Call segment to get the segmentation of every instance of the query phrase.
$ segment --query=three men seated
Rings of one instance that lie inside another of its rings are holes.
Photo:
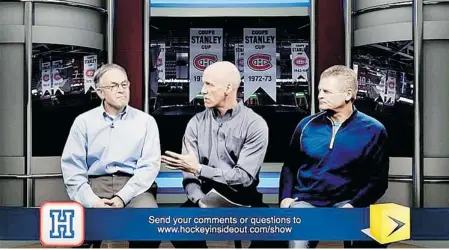
[[[204,70],[202,92],[206,109],[192,117],[187,126],[182,142],[182,153],[168,151],[161,157],[158,126],[152,116],[129,106],[130,83],[123,68],[115,64],[105,64],[97,70],[94,77],[97,93],[102,100],[101,106],[79,115],[72,125],[61,159],[61,167],[69,198],[89,208],[157,208],[156,198],[149,191],[159,172],[162,161],[167,167],[180,170],[184,174],[183,185],[188,200],[181,207],[209,207],[202,200],[210,190],[215,190],[233,202],[246,206],[263,207],[262,196],[258,191],[259,175],[267,151],[269,130],[265,120],[237,99],[237,92],[240,85],[241,77],[237,67],[229,62],[216,62]],[[318,95],[320,112],[305,118],[299,123],[293,134],[281,173],[279,185],[280,208],[330,207],[347,208],[368,206],[376,202],[385,192],[388,182],[388,156],[385,151],[387,136],[386,130],[381,123],[356,109],[354,103],[357,91],[357,79],[354,71],[344,66],[335,66],[326,70],[321,76]],[[207,248],[206,242],[189,242],[173,241],[174,247]],[[161,242],[130,242],[130,247],[157,248]],[[296,248],[315,247],[317,242],[291,241],[289,247]],[[253,242],[252,247],[265,247],[267,243]]]

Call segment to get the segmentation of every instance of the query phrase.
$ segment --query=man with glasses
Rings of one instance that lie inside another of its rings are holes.
[[[389,157],[386,151],[387,133],[385,128],[380,122],[356,109],[354,105],[357,91],[357,76],[353,70],[345,66],[338,65],[329,68],[322,73],[319,85],[319,92],[318,99],[321,112],[303,119],[295,129],[281,173],[279,194],[280,200],[280,207],[287,208],[335,207],[340,208],[367,207],[377,201],[385,192],[388,186]],[[290,241],[290,248],[313,248],[317,246],[318,241]],[[364,246],[374,247],[376,242],[353,242],[352,247],[360,248]]]
[[[103,102],[100,106],[78,116],[72,126],[62,155],[61,166],[65,185],[70,199],[78,202],[88,208],[156,208],[157,204],[154,196],[149,191],[160,169],[161,154],[158,127],[153,117],[128,105],[130,92],[129,88],[130,84],[126,72],[121,66],[114,64],[105,64],[96,71],[94,78],[97,93]],[[159,247],[160,242],[130,242],[130,248],[155,248]]]

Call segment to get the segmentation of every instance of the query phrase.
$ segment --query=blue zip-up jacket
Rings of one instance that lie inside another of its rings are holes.
[[[389,159],[386,149],[387,134],[384,126],[377,120],[359,111],[354,108],[351,116],[343,122],[338,130],[333,134],[333,123],[325,111],[305,118],[299,123],[293,134],[281,173],[279,197],[281,201],[286,198],[297,198],[318,207],[331,206],[338,202],[347,201],[355,207],[366,207],[376,202],[385,192],[388,186]]]

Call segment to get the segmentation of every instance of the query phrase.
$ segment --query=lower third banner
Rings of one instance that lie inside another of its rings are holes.
[[[154,240],[158,241],[195,240],[220,241],[227,240],[317,240],[332,241],[355,240],[375,240],[382,244],[406,240],[449,240],[449,208],[412,209],[392,203],[372,205],[368,208],[309,208],[305,209],[291,208],[163,208],[146,209],[142,208],[108,209],[86,209],[76,202],[46,202],[39,208],[0,207],[0,240],[40,240],[44,246],[77,246],[85,241],[100,240],[125,241],[130,240]]]
[[[160,240],[164,241],[177,240],[297,240],[303,239],[312,240],[366,240],[371,239],[360,230],[369,227],[369,209],[341,209],[325,208],[303,209],[253,208],[180,208],[130,209],[85,209],[76,203],[49,203],[43,205],[40,209],[14,208],[0,208],[0,215],[0,239],[17,240],[35,240],[39,239],[43,242],[51,242],[57,239],[70,239],[77,243],[87,240]]]

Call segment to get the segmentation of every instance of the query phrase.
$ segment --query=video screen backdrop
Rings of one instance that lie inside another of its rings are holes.
[[[266,162],[282,162],[285,149],[298,122],[310,113],[310,91],[309,78],[310,70],[309,17],[279,17],[261,18],[257,17],[213,18],[168,18],[151,18],[151,36],[153,66],[151,70],[150,111],[158,122],[163,150],[180,150],[183,133],[188,120],[196,113],[205,109],[199,91],[201,84],[201,71],[209,64],[219,59],[234,62],[242,73],[242,80],[239,96],[250,107],[266,120],[270,128],[270,143],[266,158]],[[105,52],[79,47],[49,44],[33,44],[32,112],[33,116],[33,156],[60,156],[71,125],[75,117],[85,111],[99,105],[100,101],[92,88],[92,78],[94,70],[106,62]],[[390,157],[411,157],[413,150],[413,83],[412,52],[406,57],[404,49],[400,54],[380,49],[383,45],[358,47],[353,50],[353,68],[358,72],[359,90],[356,105],[358,109],[376,118],[385,125],[390,136]],[[251,82],[260,88],[245,92],[245,83]],[[390,50],[395,45],[399,50],[410,42],[405,42],[389,45]],[[255,74],[265,68],[267,73]],[[252,62],[251,68],[247,63],[250,58]],[[191,84],[197,85],[191,89]]]
[[[67,138],[70,128],[76,116],[90,109],[100,105],[100,100],[95,92],[93,80],[93,74],[97,68],[106,62],[106,52],[82,47],[64,45],[46,44],[33,44],[32,77],[32,126],[33,156],[60,156]]]
[[[202,74],[205,68],[212,63],[223,60],[232,62],[240,69],[242,79],[238,97],[266,120],[270,129],[270,142],[266,158],[266,162],[283,162],[283,150],[288,146],[291,136],[298,122],[310,113],[310,45],[309,17],[226,17],[177,18],[153,17],[151,21],[151,38],[153,63],[150,92],[151,100],[151,114],[155,116],[160,128],[162,148],[179,151],[181,147],[181,140],[188,121],[193,115],[204,110],[202,96],[200,92],[202,85]]]
[[[357,71],[359,87],[358,95],[356,105],[358,109],[372,116],[382,122],[386,128],[389,135],[389,155],[395,157],[413,157],[414,136],[413,127],[414,118],[413,107],[414,90],[413,79],[413,43],[410,41],[395,42],[369,45],[353,48],[353,69]]]

